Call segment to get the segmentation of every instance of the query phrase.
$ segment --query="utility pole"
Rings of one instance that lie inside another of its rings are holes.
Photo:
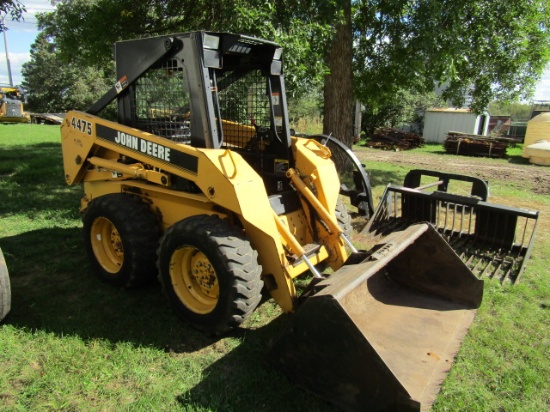
[[[10,61],[9,58],[8,45],[6,31],[4,28],[3,33],[5,50],[8,73],[9,83],[12,88],[13,86],[13,81],[12,77]],[[5,29],[5,16],[3,16],[2,19],[2,25]]]

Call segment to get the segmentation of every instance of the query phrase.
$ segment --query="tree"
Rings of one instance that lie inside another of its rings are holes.
[[[298,95],[320,81],[324,82],[324,131],[350,143],[353,98],[359,99],[371,113],[377,113],[395,103],[403,93],[424,93],[433,91],[436,85],[444,85],[443,97],[460,106],[468,99],[472,110],[482,112],[492,100],[512,100],[528,97],[550,59],[550,9],[547,0],[512,2],[488,0],[329,0],[321,2],[310,0],[277,0],[270,2],[255,0],[152,0],[144,3],[126,0],[60,0],[56,11],[40,20],[45,33],[54,38],[64,59],[98,67],[112,60],[112,45],[116,40],[199,29],[235,31],[277,40],[285,47],[285,65],[289,93]]]
[[[529,97],[544,68],[550,59],[550,8],[546,0],[536,0],[528,2],[504,2],[493,0],[464,0],[460,2],[445,0],[396,1],[358,1],[356,8],[355,32],[356,50],[355,58],[356,88],[359,98],[369,106],[375,108],[395,98],[396,90],[432,91],[435,83],[444,85],[443,97],[460,108],[469,97],[471,109],[481,113],[493,99],[514,100]]]
[[[510,116],[512,119],[512,121],[528,121],[530,118],[532,107],[532,105],[530,104],[515,102],[505,102],[493,101],[489,106],[489,113],[493,116]]]
[[[17,0],[0,0],[0,34],[7,29],[4,22],[5,16],[10,15],[12,20],[18,21],[22,19],[22,15],[26,10],[24,6]]]
[[[328,72],[325,77],[324,90],[324,101],[323,134],[333,135],[340,139],[350,147],[352,146],[353,132],[354,95],[353,88],[353,48],[352,25],[352,7],[350,1],[344,0],[342,3],[341,18],[336,24],[335,33],[327,49],[326,63],[328,68]]]
[[[273,2],[258,0],[153,0],[146,2],[136,2],[132,0],[59,0],[56,11],[38,16],[39,24],[45,35],[54,40],[62,59],[83,65],[101,68],[113,62],[113,43],[121,40],[197,30],[228,31],[248,34],[278,41],[284,46],[287,88],[291,95],[297,95],[322,82],[324,70],[323,45],[331,34],[330,24],[313,20],[308,14],[309,10],[301,8],[299,0],[288,0]],[[292,10],[303,10],[300,13]]]
[[[108,90],[109,86],[102,71],[91,67],[82,67],[62,60],[55,45],[49,41],[44,35],[39,35],[31,48],[31,60],[23,65],[22,73],[24,77],[23,85],[28,92],[28,109],[39,112],[61,112],[74,109],[79,110],[85,110]]]
[[[365,131],[367,136],[372,136],[376,128],[381,126],[396,127],[406,125],[410,127],[410,131],[415,133],[422,134],[424,123],[424,114],[427,109],[435,107],[446,107],[444,102],[433,92],[425,93],[417,93],[407,90],[401,89],[396,91],[393,101],[388,101],[387,105],[380,105],[374,110],[366,110],[362,117],[362,130]]]

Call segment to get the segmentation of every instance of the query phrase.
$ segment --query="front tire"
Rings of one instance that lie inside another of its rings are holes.
[[[113,285],[129,288],[141,286],[153,280],[157,274],[155,263],[156,259],[156,252],[160,236],[160,224],[148,205],[138,197],[133,195],[119,193],[101,196],[91,201],[83,217],[83,227],[85,246],[91,261],[94,272],[101,279]]]
[[[349,239],[353,232],[353,230],[351,218],[344,203],[339,196],[335,209],[335,213],[337,222],[339,226],[343,231],[345,236]]]
[[[214,215],[199,215],[187,218],[171,226],[164,234],[158,252],[158,269],[164,290],[176,314],[207,334],[218,335],[241,324],[254,310],[260,302],[263,283],[261,279],[261,267],[257,262],[257,252],[253,250],[249,242],[240,229]]]

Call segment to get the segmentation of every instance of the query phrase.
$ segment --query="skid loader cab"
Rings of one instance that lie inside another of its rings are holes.
[[[229,149],[240,154],[264,178],[269,195],[289,189],[285,179],[278,178],[291,166],[291,145],[282,66],[282,49],[275,43],[240,35],[199,32],[146,39],[124,41],[116,43],[115,50],[118,86],[123,89],[117,97],[118,119],[119,123],[198,148]],[[132,83],[131,78],[138,62],[143,64],[143,71]],[[99,108],[95,105],[88,112],[97,113]]]
[[[262,289],[266,289],[284,312],[293,313],[286,330],[272,347],[272,359],[303,385],[317,391],[332,402],[353,409],[386,409],[395,404],[414,408],[431,403],[435,393],[481,301],[482,285],[430,225],[416,227],[382,239],[369,251],[358,252],[350,240],[351,218],[338,196],[344,191],[366,216],[373,212],[369,181],[355,156],[352,177],[358,191],[340,184],[328,137],[300,138],[290,135],[283,74],[282,49],[271,41],[227,33],[195,32],[118,42],[115,47],[118,82],[86,112],[70,111],[61,128],[65,178],[68,184],[83,183],[84,195],[81,202],[85,246],[95,273],[110,284],[127,287],[140,286],[159,275],[164,290],[176,314],[207,334],[219,334],[239,326],[260,303]],[[97,114],[116,99],[118,123],[103,119]],[[313,280],[302,294],[294,282],[299,276],[313,276]],[[335,374],[341,346],[353,348]],[[420,381],[406,372],[412,369],[428,378]],[[404,326],[419,333],[408,335],[398,333]],[[332,267],[332,275],[321,273],[321,267]],[[310,357],[299,353],[314,347]],[[329,367],[318,359],[332,359]],[[407,344],[394,346],[394,339]],[[335,150],[346,149],[334,143]]]

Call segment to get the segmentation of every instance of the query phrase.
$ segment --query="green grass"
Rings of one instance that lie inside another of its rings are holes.
[[[272,300],[266,300],[241,328],[220,339],[208,338],[177,319],[172,313],[158,283],[147,289],[126,291],[104,284],[92,275],[82,244],[81,223],[78,211],[81,188],[66,186],[63,177],[59,130],[56,126],[28,125],[0,125],[0,244],[9,268],[12,286],[12,311],[0,328],[0,411],[96,410],[107,411],[240,411],[244,410],[281,411],[330,411],[332,407],[309,393],[302,391],[271,367],[266,358],[266,347],[287,320]],[[502,287],[493,281],[486,282],[484,301],[434,407],[435,411],[545,411],[550,407],[550,291],[547,257],[550,253],[550,228],[542,224],[529,268],[518,285]],[[400,183],[407,169],[383,163],[368,164],[375,191],[379,194],[388,182]],[[500,197],[525,198],[525,193],[517,188],[502,192],[507,182],[491,182]],[[550,213],[547,196],[529,195],[527,201],[540,206],[543,214]],[[427,149],[437,156],[441,146]]]
[[[220,339],[210,339],[179,320],[173,314],[158,284],[143,290],[124,291],[104,284],[92,275],[83,247],[79,209],[82,192],[78,186],[68,187],[64,182],[59,128],[54,126],[30,125],[0,125],[0,244],[9,268],[12,290],[12,310],[0,328],[0,411],[83,410],[117,411],[122,410],[164,411],[257,410],[295,410],[295,404],[309,410],[333,410],[327,404],[314,396],[298,389],[267,363],[265,352],[267,344],[284,322],[280,309],[270,300],[263,303],[242,328]]]

